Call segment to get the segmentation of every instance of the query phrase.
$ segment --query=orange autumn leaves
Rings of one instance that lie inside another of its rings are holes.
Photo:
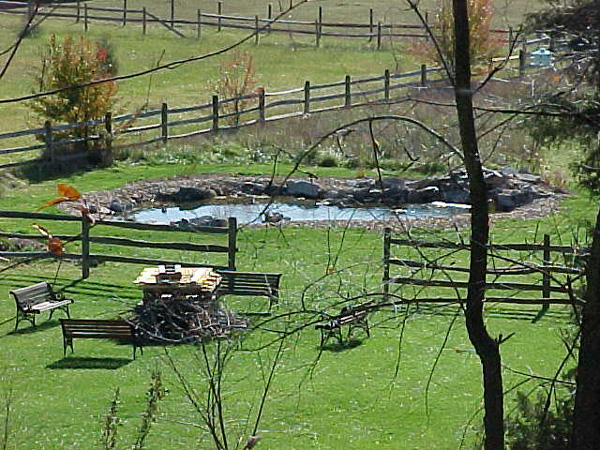
[[[72,186],[65,184],[57,184],[57,191],[58,197],[47,202],[38,209],[46,208],[64,202],[72,202],[81,200],[82,197],[80,192]],[[54,256],[61,256],[64,252],[64,244],[61,239],[55,237],[45,228],[36,224],[31,225],[41,234],[47,238],[46,247]],[[87,218],[87,208],[83,207],[78,208]]]
[[[38,208],[41,209],[55,205],[62,202],[71,201],[76,201],[81,199],[81,193],[76,189],[66,184],[57,184],[57,192],[59,197],[46,202],[42,207]]]
[[[37,224],[31,225],[41,233],[44,236],[48,238],[46,245],[49,251],[56,256],[61,256],[64,252],[64,244],[60,239],[53,236],[50,233],[47,229]]]

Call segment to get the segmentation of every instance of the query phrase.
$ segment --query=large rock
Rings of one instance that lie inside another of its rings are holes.
[[[453,189],[451,190],[443,191],[442,196],[444,201],[448,203],[455,203],[466,204],[470,203],[470,195],[468,190],[462,189]]]
[[[406,190],[406,185],[405,180],[401,178],[389,177],[387,178],[383,178],[382,182],[384,190],[384,192],[389,193],[396,193]]]
[[[291,196],[298,197],[302,197],[307,198],[314,199],[318,198],[319,194],[319,187],[317,184],[300,180],[302,181],[288,181],[286,184],[286,193]]]
[[[436,186],[430,186],[425,188],[413,191],[409,191],[407,199],[408,203],[416,203],[414,204],[428,203],[434,201],[441,200],[441,194],[440,189]]]
[[[160,193],[156,195],[156,200],[158,201],[180,203],[189,203],[203,201],[213,197],[217,194],[210,189],[206,188],[186,187],[180,187],[176,193],[168,194]]]

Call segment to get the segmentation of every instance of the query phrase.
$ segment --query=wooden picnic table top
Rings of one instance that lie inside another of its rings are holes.
[[[141,284],[143,291],[159,291],[166,292],[183,289],[197,291],[214,292],[220,284],[222,277],[218,274],[210,267],[182,267],[176,266],[175,271],[181,274],[180,278],[177,277],[172,280],[165,279],[161,280],[161,275],[164,275],[165,271],[164,266],[144,268],[133,283]]]

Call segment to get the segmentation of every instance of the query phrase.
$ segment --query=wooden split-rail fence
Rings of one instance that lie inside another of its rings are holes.
[[[543,305],[539,317],[546,312],[551,304],[571,305],[581,303],[581,286],[585,274],[584,267],[588,249],[552,244],[549,235],[544,235],[542,243],[488,244],[488,264],[485,303],[505,303],[525,305]],[[390,229],[386,227],[383,238],[383,270],[382,285],[385,296],[392,301],[397,297],[403,302],[428,303],[461,303],[466,301],[469,269],[468,265],[469,243],[435,242],[395,237]]]
[[[123,0],[122,7],[110,7],[94,6],[84,1],[76,1],[72,3],[53,3],[47,8],[42,7],[37,13],[40,17],[48,17],[73,20],[77,23],[82,23],[86,32],[93,21],[115,23],[125,26],[129,24],[141,24],[142,34],[146,34],[150,25],[155,24],[181,37],[186,37],[182,30],[195,29],[195,37],[201,39],[204,27],[214,28],[217,32],[227,29],[255,32],[255,44],[259,42],[260,38],[259,34],[279,33],[295,35],[314,36],[314,44],[318,47],[324,37],[360,39],[375,43],[377,49],[381,49],[385,39],[427,39],[425,27],[421,24],[386,23],[376,19],[375,11],[371,8],[362,22],[336,22],[324,19],[326,12],[322,6],[318,7],[314,21],[303,20],[275,19],[276,13],[271,2],[262,16],[258,14],[250,17],[225,14],[222,1],[216,2],[216,11],[208,12],[197,9],[193,19],[189,18],[190,12],[186,11],[187,18],[176,18],[176,1],[170,0],[170,16],[162,19],[145,7],[136,9],[128,7],[128,0]],[[26,3],[10,1],[0,1],[0,12],[11,14],[34,14],[31,6]],[[491,31],[503,42],[511,42],[517,34],[509,30],[497,29]],[[286,8],[293,8],[294,2],[290,1]],[[428,13],[424,12],[424,18],[428,21]]]
[[[212,267],[217,270],[236,271],[237,219],[229,218],[227,227],[194,226],[193,229],[164,224],[148,224],[114,220],[97,220],[93,225],[85,218],[68,215],[12,211],[0,211],[0,218],[23,219],[59,223],[80,223],[80,233],[70,235],[58,234],[53,236],[64,242],[67,252],[60,255],[47,251],[0,251],[0,256],[7,258],[53,259],[58,258],[81,261],[82,278],[88,278],[92,267],[99,262],[115,262],[150,265],[165,264],[180,264],[184,266],[193,266],[200,265]],[[105,229],[110,228],[156,232],[185,233],[189,239],[169,242],[136,239],[114,236],[98,236],[92,234],[92,230]],[[92,245],[109,246],[109,248],[132,247],[150,250],[174,250],[186,253],[186,258],[161,257],[151,258],[92,252]],[[0,238],[41,241],[46,241],[48,238],[39,234],[16,233],[1,231]],[[203,243],[191,242],[197,236],[202,236],[206,233],[226,235],[227,244]],[[211,254],[222,254],[221,262],[216,264],[208,259]],[[80,242],[80,252],[70,254],[67,249]],[[194,260],[199,253],[203,255],[203,261]],[[52,231],[51,224],[46,227]]]
[[[0,133],[0,140],[8,143],[0,145],[0,170],[41,162],[52,165],[86,157],[83,153],[62,153],[59,148],[83,142],[95,143],[108,151],[157,144],[165,144],[170,140],[213,134],[245,127],[351,108],[389,104],[404,97],[409,89],[441,88],[447,84],[442,67],[430,68],[422,64],[420,69],[403,73],[393,73],[387,69],[382,75],[354,79],[349,75],[336,82],[312,84],[309,80],[301,87],[278,92],[268,92],[263,88],[257,88],[254,92],[237,97],[224,99],[214,94],[210,102],[191,106],[173,107],[164,102],[160,108],[118,115],[108,112],[103,119],[69,124],[56,124],[46,121],[43,127]],[[504,66],[503,71],[508,77],[521,76],[533,66],[528,65],[527,55],[522,52],[509,58],[519,64]],[[84,137],[63,139],[55,136],[67,134],[71,129]],[[39,159],[39,152],[44,153],[44,162]],[[26,157],[35,152],[33,157]]]

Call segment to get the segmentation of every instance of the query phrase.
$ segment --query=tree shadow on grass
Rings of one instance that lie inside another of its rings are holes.
[[[101,358],[79,357],[65,357],[46,366],[49,369],[95,369],[116,370],[132,362],[132,359],[118,358]]]
[[[340,343],[339,341],[334,343],[328,343],[319,348],[322,351],[340,352],[350,350],[359,346],[363,344],[363,340],[359,339],[353,339],[345,340]]]

